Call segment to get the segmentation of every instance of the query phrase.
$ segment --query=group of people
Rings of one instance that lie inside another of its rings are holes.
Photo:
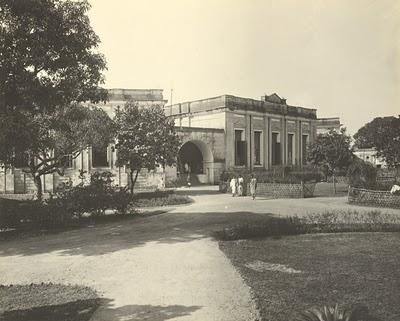
[[[238,177],[234,176],[231,178],[230,183],[230,188],[232,193],[232,197],[239,196],[243,196],[244,194],[244,187],[245,181],[242,175],[238,175]],[[250,191],[250,195],[251,195],[253,200],[255,200],[256,194],[257,185],[257,181],[254,175],[255,174],[251,174],[250,181],[249,180]]]

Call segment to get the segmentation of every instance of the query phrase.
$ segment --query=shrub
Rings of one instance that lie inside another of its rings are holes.
[[[366,321],[371,320],[369,321],[378,320],[370,314],[367,307],[363,305],[357,305],[352,307],[344,308],[340,309],[337,303],[335,306],[325,306],[321,308],[315,308],[309,309],[299,314],[296,321]]]
[[[125,213],[128,206],[131,200],[131,196],[125,188],[121,188],[112,184],[113,180],[112,181],[113,174],[109,172],[96,172],[91,175],[90,182],[87,186],[81,183],[74,187],[71,182],[65,183],[59,188],[58,192],[47,201],[47,205],[57,208],[64,208],[67,212],[71,213],[79,218],[85,213],[89,213],[93,215],[99,215],[104,214],[106,209],[112,209],[116,210],[120,213]]]
[[[349,167],[347,173],[348,180],[350,186],[358,188],[373,189],[377,188],[376,187],[377,170],[370,164],[360,159],[355,159]]]
[[[0,229],[15,229],[32,227],[33,226],[37,228],[47,228],[57,226],[63,224],[72,219],[72,215],[66,208],[58,206],[58,204],[50,201],[45,203],[35,200],[26,200],[22,201],[1,199],[0,204]]]
[[[315,308],[307,310],[300,314],[300,316],[296,321],[359,321],[358,316],[357,318],[351,309],[344,309],[342,310],[338,308],[338,304],[333,307],[328,307],[324,306],[324,307],[319,309]]]

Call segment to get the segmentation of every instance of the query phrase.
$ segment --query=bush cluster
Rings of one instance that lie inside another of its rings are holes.
[[[99,215],[104,214],[107,209],[115,210],[121,214],[125,213],[128,206],[131,200],[131,196],[125,188],[121,188],[112,184],[113,182],[112,178],[113,174],[109,172],[96,172],[91,175],[89,184],[85,185],[81,183],[74,187],[71,182],[64,183],[52,197],[46,201],[46,204],[52,207],[63,209],[72,215],[80,218],[83,214],[88,213],[94,215]]]
[[[348,168],[347,173],[348,180],[350,186],[357,188],[376,189],[377,179],[377,170],[373,166],[373,165],[360,159],[355,159]]]
[[[50,198],[42,202],[35,200],[28,200],[22,201],[3,199],[0,200],[0,229],[17,228],[15,229],[32,227],[41,228],[52,228],[58,226],[65,226],[69,224],[73,221],[79,220],[84,214],[91,215],[99,215],[104,214],[107,209],[113,210],[120,214],[126,213],[128,206],[131,201],[131,196],[125,189],[112,185],[112,174],[108,172],[100,173],[96,172],[91,175],[90,182],[87,186],[82,183],[73,186],[71,181],[61,185],[56,193],[51,195]]]

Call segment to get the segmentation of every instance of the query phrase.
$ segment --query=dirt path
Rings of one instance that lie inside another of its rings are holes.
[[[98,290],[104,298],[103,304],[92,317],[91,321],[114,320],[150,320],[154,321],[169,320],[199,320],[206,321],[231,320],[254,320],[257,314],[247,287],[229,261],[218,248],[218,244],[210,238],[210,233],[238,220],[248,220],[272,213],[282,215],[301,215],[329,210],[350,210],[368,211],[372,208],[349,206],[344,197],[332,198],[319,198],[296,200],[267,200],[259,199],[252,201],[249,197],[241,198],[234,198],[226,194],[220,194],[208,187],[182,191],[192,193],[195,203],[185,206],[178,206],[164,214],[138,218],[117,223],[102,225],[50,235],[0,243],[0,284],[25,284],[45,282],[86,285]],[[382,210],[382,211],[400,214],[400,210]]]

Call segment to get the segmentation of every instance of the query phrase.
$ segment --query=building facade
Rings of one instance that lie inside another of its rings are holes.
[[[92,172],[99,171],[111,171],[114,175],[114,182],[122,187],[128,185],[128,174],[125,167],[116,167],[117,153],[113,144],[111,144],[102,150],[96,150],[90,147],[80,153],[77,158],[68,160],[67,168],[62,176],[56,173],[42,176],[42,186],[44,192],[53,192],[60,184],[71,180],[75,184],[81,183],[82,179],[79,173],[83,173],[87,180]],[[166,102],[163,97],[163,90],[159,89],[108,89],[108,101],[105,103],[100,103],[96,105],[106,111],[109,116],[113,118],[116,108],[123,106],[127,101],[132,100],[142,106],[146,106],[154,104],[164,106]],[[16,167],[5,170],[3,167],[0,174],[0,193],[31,193],[35,192],[36,188],[31,175],[25,173],[23,167]],[[137,189],[144,190],[164,187],[164,176],[162,168],[154,171],[143,170],[138,177],[137,184]]]
[[[382,158],[377,156],[375,148],[363,148],[361,149],[355,149],[354,152],[355,155],[366,162],[368,162],[377,168],[383,168],[388,167],[386,163]]]
[[[329,118],[321,118],[317,119],[317,134],[325,134],[332,130],[338,131],[339,132],[342,125],[340,122],[340,118],[338,117],[333,117]]]
[[[306,163],[306,149],[308,144],[314,141],[316,136],[318,123],[316,109],[288,105],[285,99],[280,98],[277,94],[263,96],[260,100],[226,95],[205,99],[165,106],[165,113],[169,116],[174,118],[176,127],[182,138],[183,145],[180,151],[178,165],[175,173],[168,173],[168,178],[190,171],[192,175],[198,175],[199,181],[209,183],[217,183],[221,171],[231,169],[270,169],[276,166],[288,165],[301,166]]]

